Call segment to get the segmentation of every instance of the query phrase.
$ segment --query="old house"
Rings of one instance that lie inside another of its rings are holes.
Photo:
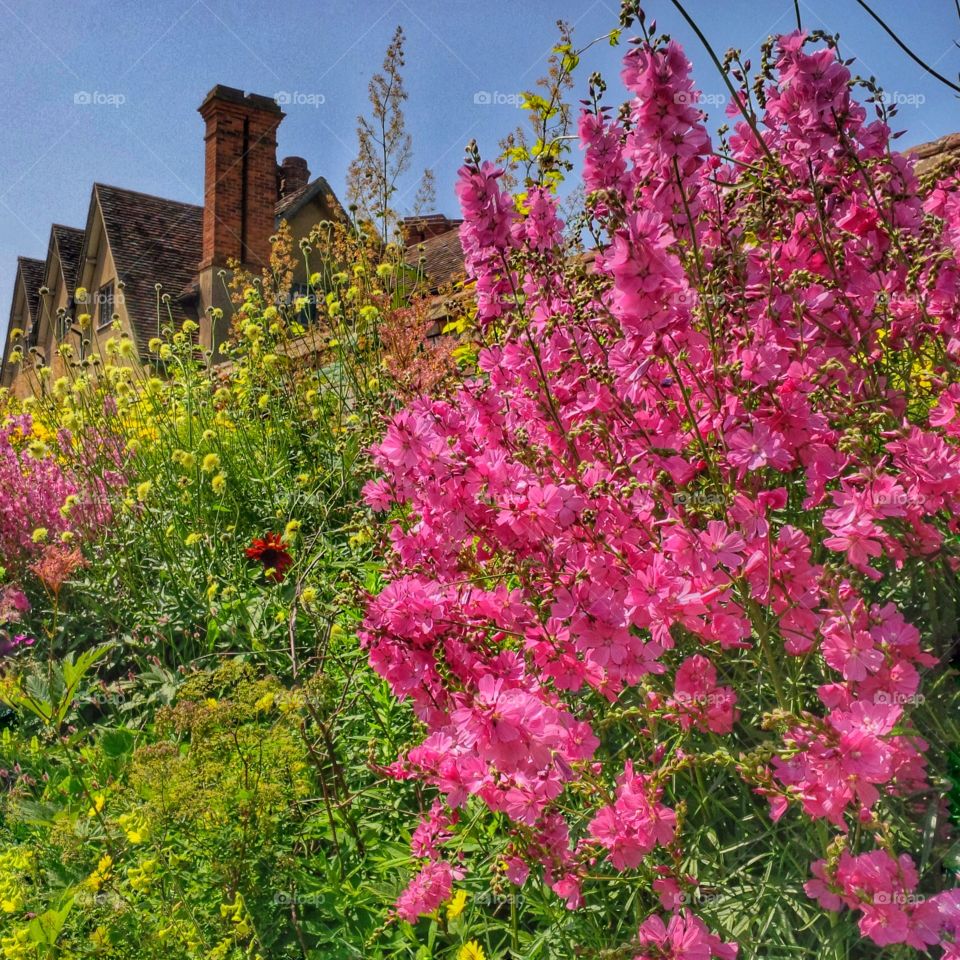
[[[205,125],[205,178],[203,207],[97,183],[93,186],[86,221],[82,228],[53,225],[45,260],[20,257],[18,263],[0,374],[0,384],[20,398],[37,391],[37,367],[47,365],[55,376],[66,370],[60,347],[69,342],[75,360],[100,349],[107,337],[132,337],[138,357],[146,359],[149,340],[157,335],[167,312],[155,284],[170,296],[174,316],[199,321],[201,346],[215,350],[228,331],[213,328],[206,308],[226,305],[227,298],[219,272],[234,260],[257,272],[269,261],[271,237],[282,219],[288,222],[295,240],[305,236],[320,220],[346,217],[338,200],[323,176],[312,179],[305,159],[290,156],[277,163],[277,131],[284,115],[274,99],[219,85],[208,93],[199,109]],[[307,278],[295,275],[294,284],[305,284]],[[75,297],[78,290],[86,291],[82,303]]]

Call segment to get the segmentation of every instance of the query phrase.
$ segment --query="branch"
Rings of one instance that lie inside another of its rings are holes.
[[[954,91],[960,94],[960,86],[952,82],[926,63],[923,59],[913,52],[872,8],[863,0],[855,0],[881,27],[908,56],[924,70]],[[958,13],[960,13],[960,4],[958,4]]]

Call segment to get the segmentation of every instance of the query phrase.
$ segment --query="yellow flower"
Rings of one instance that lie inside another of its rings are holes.
[[[132,357],[134,353],[134,343],[129,337],[125,337],[120,340],[118,350],[121,357],[128,358]]]
[[[486,955],[481,945],[475,940],[471,940],[462,946],[457,956],[457,960],[486,960]]]
[[[322,277],[320,273],[316,272],[310,275],[309,284],[312,286],[317,286],[321,283]]]
[[[136,814],[122,814],[117,818],[120,826],[124,831],[128,842],[135,845],[144,842],[148,835],[149,831],[145,820],[142,815]]]
[[[319,593],[314,587],[307,587],[301,592],[300,597],[301,603],[305,606],[309,606],[315,602]]]
[[[105,805],[105,798],[103,794],[99,793],[94,795],[93,800],[93,804],[88,811],[88,817],[93,817],[102,811]]]
[[[255,709],[259,712],[268,712],[273,708],[275,700],[275,695],[272,693],[267,693],[257,700],[255,704]]]
[[[47,540],[49,532],[47,528],[43,527],[38,527],[32,532],[31,539],[34,544],[39,544]]]
[[[283,539],[288,540],[292,540],[299,532],[302,526],[301,521],[295,519],[288,522],[285,527]]]
[[[467,891],[460,889],[454,895],[448,902],[446,908],[446,915],[448,920],[453,920],[460,916],[464,911],[467,901]]]
[[[95,870],[91,873],[87,879],[87,883],[95,890],[99,890],[110,877],[113,864],[113,858],[108,854],[101,857]]]
[[[212,490],[215,494],[220,495],[225,491],[227,481],[226,477],[222,472],[212,478],[211,483]]]
[[[218,455],[214,453],[208,453],[203,459],[201,469],[203,472],[208,474],[216,472],[220,465],[220,459]]]
[[[86,288],[81,286],[81,287],[76,288],[74,296],[75,302],[85,302],[87,298],[87,292]]]
[[[185,546],[190,547],[194,546],[202,540],[202,536],[198,533],[194,532],[189,534],[185,539]]]
[[[151,481],[147,480],[139,484],[136,489],[137,500],[141,502],[145,501],[151,490],[153,485]]]

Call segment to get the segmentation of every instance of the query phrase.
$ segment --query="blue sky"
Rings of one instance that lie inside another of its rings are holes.
[[[52,221],[83,227],[94,180],[189,202],[202,203],[203,124],[195,109],[215,82],[289,99],[279,135],[279,156],[300,155],[342,195],[346,169],[355,151],[355,116],[366,108],[366,86],[397,23],[407,32],[408,126],[415,140],[415,167],[432,166],[437,173],[438,209],[456,216],[453,182],[465,143],[476,137],[485,156],[493,156],[498,139],[524,119],[514,97],[540,77],[561,17],[573,23],[580,44],[617,26],[617,0],[363,0],[328,2],[317,0],[67,0],[0,0],[0,111],[5,135],[0,140],[0,330],[6,325],[17,254],[43,258]],[[858,57],[854,70],[875,77],[903,104],[898,120],[905,146],[960,129],[960,112],[955,96],[908,60],[852,0],[803,0],[801,10],[805,26],[840,32],[843,54]],[[734,45],[753,52],[768,34],[793,29],[794,0],[687,0],[687,6],[720,53]],[[960,69],[960,22],[953,0],[873,1],[913,48],[953,80]],[[715,98],[723,87],[701,48],[668,0],[649,0],[648,16],[687,45],[701,89]],[[581,90],[592,70],[602,70],[615,93],[622,50],[600,45],[586,58],[580,72]],[[417,177],[410,175],[408,200],[412,199]]]

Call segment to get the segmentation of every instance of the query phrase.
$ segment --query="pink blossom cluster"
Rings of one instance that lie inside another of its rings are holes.
[[[64,466],[57,454],[71,451],[71,440],[64,430],[58,438],[59,448],[35,457],[30,451],[28,441],[34,429],[30,415],[15,415],[0,423],[0,564],[18,569],[42,549],[42,543],[35,542],[34,533],[39,529],[44,529],[49,540],[68,530],[84,530],[102,524],[108,517],[108,508],[99,488],[96,493],[85,492],[85,485]],[[73,508],[65,507],[69,498],[73,498]]]
[[[960,931],[960,888],[928,896],[917,893],[918,875],[911,857],[904,855],[895,858],[885,851],[877,849],[855,856],[844,850],[832,865],[822,859],[811,866],[815,878],[806,883],[805,890],[827,910],[840,911],[845,907],[860,912],[859,926],[862,933],[879,945],[906,944],[922,951],[935,944],[941,944],[944,930],[953,934],[952,942],[945,944],[944,959],[953,960],[960,956],[960,942],[955,938]]]
[[[719,937],[710,933],[703,921],[693,914],[682,915],[674,913],[665,924],[659,915],[650,915],[639,928],[638,939],[641,951],[633,960],[712,960],[735,960],[739,947],[734,943],[726,943]]]
[[[419,916],[433,913],[440,905],[451,897],[454,872],[450,864],[445,861],[428,861],[407,887],[397,902],[396,909],[397,915],[411,923],[416,921]]]
[[[737,765],[744,787],[768,798],[772,817],[806,816],[844,836],[857,823],[858,856],[870,858],[888,804],[904,804],[926,785],[925,742],[909,725],[910,702],[935,660],[899,608],[877,592],[877,580],[909,577],[916,566],[954,566],[960,504],[960,313],[960,184],[955,178],[922,190],[910,158],[890,152],[891,131],[853,99],[851,73],[830,46],[816,49],[800,32],[780,39],[773,71],[756,112],[745,88],[732,103],[729,142],[717,153],[703,125],[687,59],[677,43],[640,41],[626,58],[623,79],[632,96],[628,117],[588,108],[579,121],[587,202],[598,247],[588,262],[566,256],[554,197],[536,189],[520,215],[490,163],[461,170],[462,238],[486,340],[475,375],[451,397],[418,399],[390,422],[374,454],[383,476],[365,489],[371,507],[392,512],[389,584],[369,605],[363,638],[373,666],[425,724],[426,734],[390,771],[432,786],[450,811],[476,801],[508,821],[507,876],[523,883],[532,867],[571,908],[584,901],[583,880],[601,861],[614,870],[654,869],[662,893],[684,846],[670,778],[743,751],[762,760]],[[641,956],[730,956],[732,951],[675,901],[668,922],[652,916],[640,930]],[[956,947],[956,900],[889,921],[926,926],[901,941]],[[847,905],[899,889],[908,856],[864,887],[832,876],[822,882]],[[611,749],[617,716],[630,716],[631,755]],[[885,943],[880,914],[861,906],[863,935]],[[446,841],[426,843],[418,830],[416,850],[434,870]]]

